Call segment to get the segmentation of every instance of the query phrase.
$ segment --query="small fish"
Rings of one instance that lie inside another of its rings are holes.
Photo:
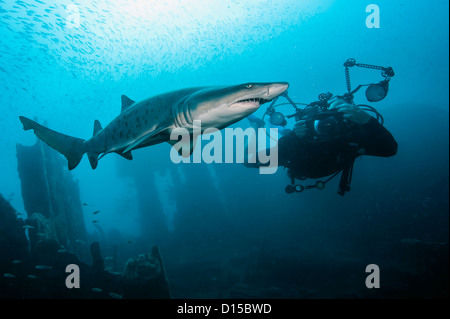
[[[34,226],[28,225],[23,225],[22,228],[27,229],[34,229]]]
[[[36,265],[35,268],[39,270],[48,270],[52,269],[52,267],[47,265]]]
[[[107,256],[109,257],[105,257],[105,261],[112,261],[113,259],[113,257]]]
[[[92,223],[98,223],[100,221],[98,220],[93,220]]]
[[[9,279],[15,278],[15,275],[14,275],[10,273],[5,273],[2,275],[6,278],[11,278]]]
[[[22,262],[21,260],[14,260],[10,263],[14,264],[18,264]]]
[[[60,254],[64,253],[67,253],[67,250],[64,248],[60,248],[62,249],[58,249],[57,252],[58,253],[62,253]]]
[[[122,299],[122,296],[118,294],[111,292],[108,294],[111,298],[116,299]]]
[[[99,288],[92,288],[92,291],[98,293],[102,292],[103,290]]]
[[[88,206],[90,204],[85,203],[82,203],[83,206]]]
[[[32,279],[36,279],[38,278],[34,275],[28,275],[27,278]]]
[[[100,213],[100,210],[96,210],[98,211],[94,211],[92,214],[94,215]]]

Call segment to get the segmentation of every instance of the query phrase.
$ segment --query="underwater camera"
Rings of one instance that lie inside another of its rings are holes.
[[[288,103],[275,104],[279,98],[273,100],[266,110],[263,116],[263,121],[266,115],[269,117],[269,122],[275,126],[287,126],[287,119],[294,117],[296,121],[303,120],[309,120],[314,119],[314,125],[308,125],[315,131],[316,135],[322,135],[319,131],[331,130],[333,122],[340,122],[339,117],[335,111],[329,109],[332,102],[340,99],[345,101],[350,104],[353,104],[354,94],[359,91],[362,87],[367,87],[365,94],[366,98],[369,102],[378,102],[382,100],[387,96],[389,89],[389,84],[390,78],[394,76],[394,72],[392,67],[385,67],[373,65],[357,63],[354,59],[349,59],[344,63],[345,71],[345,77],[347,88],[347,93],[340,95],[334,95],[330,92],[318,94],[318,100],[310,103],[296,103],[289,97],[287,92],[281,95],[288,100]],[[369,69],[382,70],[381,74],[384,79],[379,82],[359,85],[353,90],[351,88],[350,73],[349,68],[355,66]],[[293,114],[285,115],[281,112],[276,110],[275,107],[287,104],[293,105],[295,111]],[[364,104],[360,104],[355,106],[357,106],[374,113],[379,121],[383,121],[381,115],[372,107]],[[298,108],[299,104],[305,106],[304,108]],[[324,119],[326,123],[321,123]]]
[[[389,89],[389,80],[395,75],[392,67],[385,67],[367,64],[356,63],[355,59],[349,58],[343,65],[345,68],[345,77],[347,92],[342,95],[334,95],[329,92],[319,94],[318,100],[310,103],[296,103],[289,97],[287,91],[282,96],[289,102],[276,104],[278,98],[274,100],[267,108],[263,116],[263,121],[267,115],[272,126],[285,127],[287,124],[287,119],[293,118],[297,121],[305,121],[307,132],[305,138],[309,138],[311,142],[336,138],[356,125],[344,119],[343,114],[332,108],[333,103],[341,100],[354,105],[354,94],[364,87],[367,87],[365,93],[367,101],[372,102],[378,102],[382,100],[387,96]],[[382,81],[358,85],[355,89],[351,89],[350,72],[351,67],[357,67],[376,70],[381,70]],[[324,189],[327,182],[342,171],[338,171],[325,181],[317,181],[315,184],[306,186],[299,185],[295,185],[295,178],[291,177],[292,183],[285,188],[287,193],[301,192],[310,188]],[[382,115],[373,107],[365,104],[357,104],[355,106],[365,111],[371,112],[382,125],[384,121]],[[344,192],[349,190],[352,166],[344,169],[341,179],[341,184],[346,186]],[[286,115],[275,108],[282,105],[290,105],[294,107],[294,113]],[[347,182],[342,184],[343,178],[347,178]]]

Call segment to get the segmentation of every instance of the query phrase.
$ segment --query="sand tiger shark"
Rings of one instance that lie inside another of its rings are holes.
[[[67,158],[69,170],[74,169],[79,163],[86,152],[92,169],[96,169],[99,159],[109,153],[116,153],[129,160],[133,159],[130,151],[164,142],[169,142],[172,146],[179,141],[169,139],[173,129],[182,128],[192,132],[194,121],[201,121],[202,132],[208,128],[222,129],[246,117],[258,109],[262,104],[272,100],[284,93],[290,84],[283,82],[276,83],[248,83],[234,86],[186,88],[159,95],[137,102],[124,95],[121,96],[122,104],[121,113],[103,129],[98,119],[94,121],[94,129],[92,138],[86,140],[66,135],[47,128],[34,121],[22,116],[19,117],[24,130],[34,130],[35,135]],[[188,155],[192,154],[193,144]]]

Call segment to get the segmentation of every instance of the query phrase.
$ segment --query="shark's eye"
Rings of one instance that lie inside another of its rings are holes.
[[[247,88],[251,88],[253,86],[251,84],[247,84],[246,86]]]

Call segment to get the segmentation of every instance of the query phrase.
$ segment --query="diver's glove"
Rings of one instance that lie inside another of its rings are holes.
[[[294,132],[298,138],[303,138],[306,136],[308,129],[306,125],[306,121],[302,120],[298,121],[297,121],[294,126]]]
[[[371,116],[366,112],[357,107],[356,105],[350,104],[343,100],[339,99],[339,100],[335,101],[331,104],[330,109],[333,109],[338,111],[344,113],[343,117],[348,120],[359,125],[363,125],[368,123],[371,118]]]

